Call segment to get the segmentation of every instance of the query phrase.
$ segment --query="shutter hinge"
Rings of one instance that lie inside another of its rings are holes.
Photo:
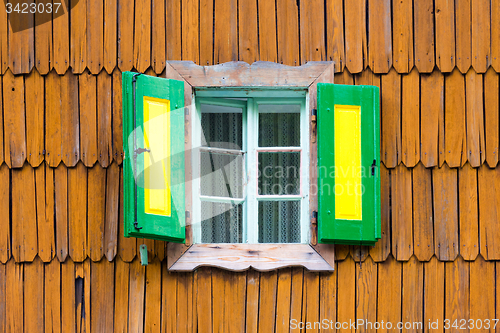
[[[311,224],[316,225],[317,223],[318,216],[318,212],[317,211],[313,211],[311,217]]]
[[[311,118],[312,128],[311,137],[312,143],[315,143],[317,139],[317,109],[312,109],[311,112]]]
[[[374,176],[375,176],[375,171],[377,164],[377,163],[376,159],[374,159],[372,164],[371,167],[371,175]]]

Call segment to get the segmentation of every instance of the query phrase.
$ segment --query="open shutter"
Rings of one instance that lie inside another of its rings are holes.
[[[380,142],[379,89],[373,86],[358,86],[318,83],[317,87],[318,115],[317,113],[318,131],[318,236],[320,242],[359,245],[374,245],[381,235],[380,219],[380,178],[379,167],[380,159],[379,146]]]
[[[185,242],[185,196],[184,173],[184,92],[183,82],[175,80],[153,77],[130,72],[124,72],[122,81],[123,99],[123,117],[124,151],[126,155],[124,162],[124,231],[125,237],[147,238],[177,242]]]

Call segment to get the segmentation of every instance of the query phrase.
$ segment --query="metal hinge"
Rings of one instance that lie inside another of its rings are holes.
[[[311,132],[312,142],[314,143],[316,142],[317,132],[317,109],[312,109],[311,112],[312,134]]]
[[[317,224],[318,214],[318,212],[317,211],[313,211],[311,217],[311,222],[313,225]]]

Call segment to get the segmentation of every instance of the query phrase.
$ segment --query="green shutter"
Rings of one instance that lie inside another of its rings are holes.
[[[320,242],[359,245],[373,245],[381,237],[380,214],[380,148],[379,88],[374,86],[356,86],[319,83],[317,88],[318,112],[317,116],[318,138],[318,237]]]
[[[185,242],[185,200],[184,169],[184,87],[181,81],[148,76],[130,72],[124,72],[122,81],[123,99],[123,128],[125,157],[123,170],[124,174],[124,231],[125,237],[147,238],[177,242]]]

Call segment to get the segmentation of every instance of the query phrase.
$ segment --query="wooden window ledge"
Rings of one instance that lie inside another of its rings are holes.
[[[168,265],[170,271],[191,271],[202,266],[208,266],[217,267],[233,271],[243,271],[252,268],[259,271],[268,271],[285,267],[302,266],[311,271],[333,271],[334,269],[317,251],[314,247],[308,244],[223,244],[195,244],[186,249],[184,253],[174,262],[169,262]]]

